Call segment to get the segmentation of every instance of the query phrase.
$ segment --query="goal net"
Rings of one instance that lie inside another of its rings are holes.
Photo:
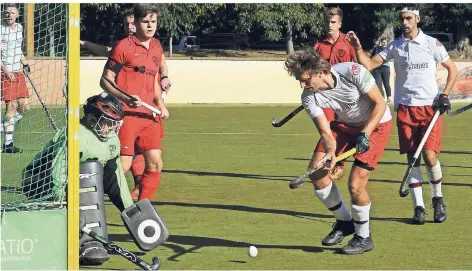
[[[68,9],[67,4],[56,3],[46,4],[23,3],[25,4],[2,4],[1,11],[2,20],[1,47],[2,61],[17,79],[14,83],[2,72],[1,144],[2,148],[1,159],[1,210],[26,210],[42,208],[61,208],[65,206],[67,175],[67,71]],[[12,113],[7,116],[6,105],[18,103],[15,95],[23,90],[26,85],[28,99],[24,100],[26,106],[20,106],[11,118]],[[29,72],[18,63],[23,57],[30,68]],[[59,152],[64,152],[65,159],[53,159]],[[16,24],[11,24],[11,20],[15,15],[15,8],[17,13]],[[14,153],[12,146],[23,151]],[[28,112],[21,111],[29,107]],[[58,182],[58,177],[63,182]]]

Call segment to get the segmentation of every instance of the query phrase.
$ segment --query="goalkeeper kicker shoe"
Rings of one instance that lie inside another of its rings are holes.
[[[373,249],[373,242],[371,236],[364,238],[356,234],[355,234],[353,238],[351,239],[347,245],[341,248],[340,252],[343,254],[351,255],[360,254],[370,251]]]
[[[110,258],[107,251],[103,245],[103,244],[97,241],[89,241],[84,243],[80,249],[79,254],[79,260],[81,265],[101,265],[110,259]]]
[[[345,236],[352,235],[355,231],[353,220],[349,221],[336,220],[336,221],[333,225],[333,230],[322,240],[322,244],[325,246],[332,246],[337,244],[341,242]]]
[[[434,222],[437,223],[441,223],[445,221],[447,217],[446,214],[446,206],[443,201],[443,198],[441,197],[433,197],[432,199],[432,203],[434,211]]]

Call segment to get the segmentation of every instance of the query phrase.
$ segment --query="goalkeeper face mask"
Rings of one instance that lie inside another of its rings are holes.
[[[117,136],[120,128],[122,124],[122,120],[118,121],[119,120],[114,120],[105,116],[102,115],[98,120],[93,127],[94,130],[97,135],[103,140]]]

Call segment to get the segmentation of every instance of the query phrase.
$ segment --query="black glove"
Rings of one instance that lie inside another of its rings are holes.
[[[28,73],[30,73],[30,68],[29,64],[24,64],[23,67],[24,71]]]
[[[357,138],[356,141],[356,149],[357,153],[364,153],[368,151],[370,147],[369,144],[369,140],[370,136],[367,134],[363,132],[361,132]]]
[[[450,102],[448,98],[448,95],[444,94],[440,94],[438,99],[435,102],[433,106],[434,111],[439,110],[440,112],[441,115],[447,111],[451,110],[451,106]]]

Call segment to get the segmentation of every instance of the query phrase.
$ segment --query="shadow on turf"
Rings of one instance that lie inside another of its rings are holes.
[[[334,222],[334,216],[332,215],[303,212],[290,210],[276,209],[271,209],[256,207],[241,205],[212,204],[198,203],[169,202],[157,202],[153,201],[152,204],[155,206],[172,206],[187,207],[200,208],[213,209],[226,210],[247,212],[262,213],[274,214],[279,215],[286,215],[293,216],[298,218],[315,220],[320,222],[329,223]],[[387,221],[404,223],[409,224],[410,218],[399,218],[377,217],[371,217],[370,220],[383,221]],[[111,204],[109,200],[106,200],[107,204]],[[330,219],[330,221],[322,220],[324,219]]]
[[[379,161],[378,164],[381,165],[398,165],[407,167],[408,164],[406,162],[402,162],[384,161]],[[447,168],[461,168],[468,169],[472,168],[472,166],[453,166],[449,165],[441,164],[442,167]],[[311,159],[305,158],[285,158],[287,160],[304,161],[308,161]],[[346,163],[351,163],[354,161],[350,160],[352,161],[346,161]]]
[[[272,176],[268,175],[250,174],[240,173],[218,172],[211,172],[199,171],[179,170],[162,170],[163,173],[167,173],[184,174],[199,176],[218,176],[236,178],[258,179],[269,180],[275,180],[290,181],[292,180],[294,176]]]
[[[274,245],[256,244],[210,237],[191,236],[183,235],[170,235],[167,241],[162,246],[166,247],[173,250],[175,254],[167,258],[170,261],[178,261],[177,258],[189,253],[199,253],[195,251],[204,247],[228,247],[243,248],[247,249],[249,246],[254,245],[260,249],[269,249],[271,248],[278,249],[301,250],[307,252],[320,253],[326,251],[331,251],[336,252],[337,248],[322,247],[316,246],[285,245]],[[126,242],[133,242],[132,238],[127,234],[109,234],[109,238],[115,241]],[[187,249],[182,246],[192,246],[191,248]],[[242,262],[233,260],[230,262]]]

